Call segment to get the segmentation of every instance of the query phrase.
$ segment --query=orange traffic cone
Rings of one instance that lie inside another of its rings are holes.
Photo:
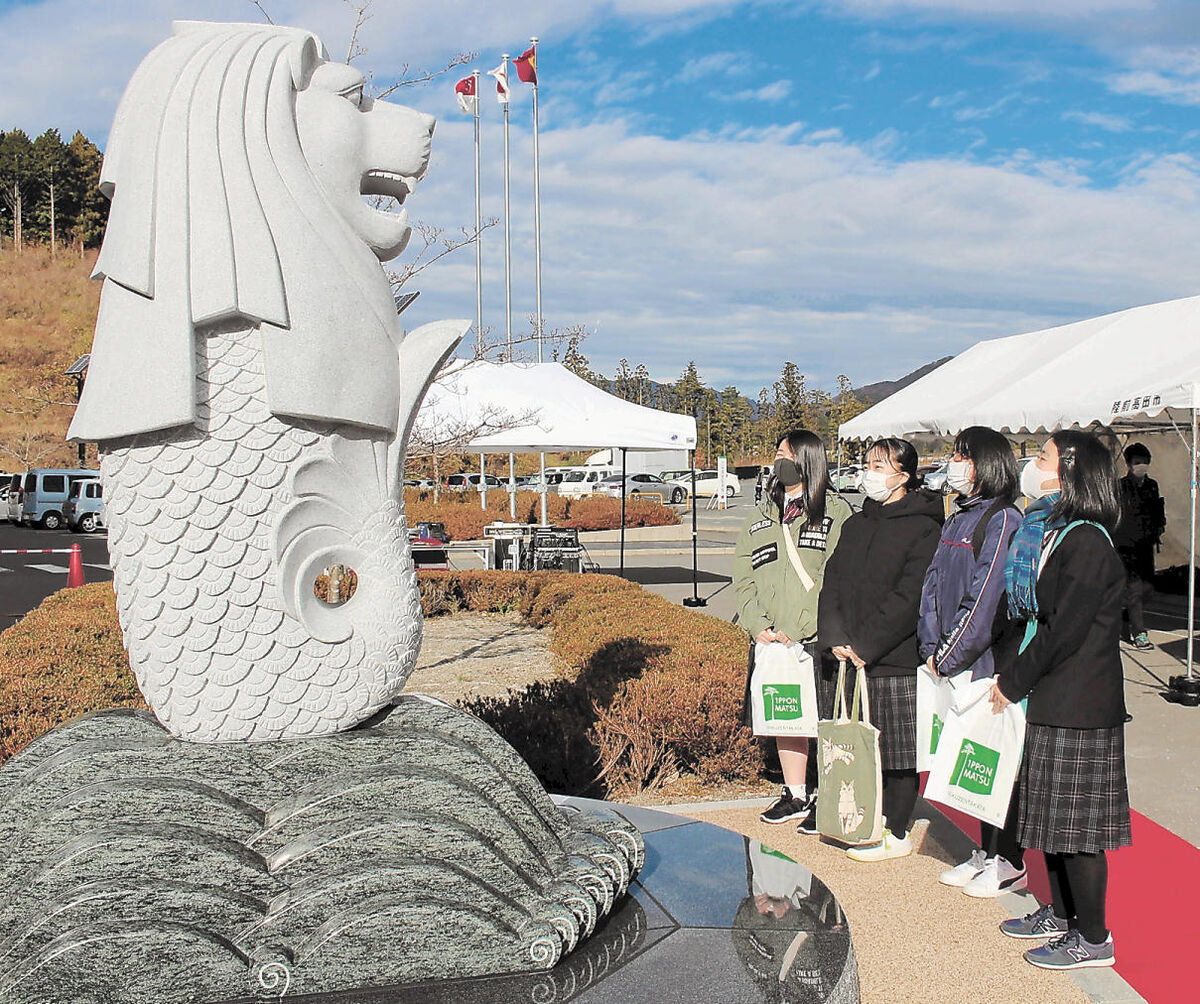
[[[85,577],[83,568],[81,546],[76,542],[72,547],[70,557],[67,581],[67,589],[85,585]]]

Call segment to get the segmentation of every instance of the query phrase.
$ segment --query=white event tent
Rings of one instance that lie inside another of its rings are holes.
[[[948,437],[971,425],[985,425],[1007,433],[1045,433],[1066,428],[1108,429],[1116,433],[1175,431],[1188,442],[1183,428],[1190,428],[1191,477],[1190,481],[1188,676],[1192,674],[1193,654],[1197,483],[1196,421],[1200,402],[1200,296],[1152,304],[1052,328],[981,342],[839,427],[840,439],[859,440],[926,434]]]
[[[627,402],[594,386],[555,362],[531,364],[466,361],[454,365],[430,388],[416,420],[416,428],[435,440],[448,435],[465,438],[458,450],[471,453],[568,452],[614,448],[641,450],[695,450],[697,437],[694,417],[666,412]],[[622,517],[620,550],[622,571],[624,566],[624,521]],[[695,565],[695,507],[693,503],[693,552]],[[622,485],[622,516],[624,512],[624,481]],[[543,494],[542,517],[545,522],[545,499]]]
[[[430,388],[416,422],[419,429],[429,425],[482,430],[461,447],[463,452],[501,453],[518,452],[566,452],[617,447],[642,450],[693,450],[696,445],[696,425],[693,417],[653,409],[622,400],[590,384],[556,362],[528,364],[477,361],[457,365]]]

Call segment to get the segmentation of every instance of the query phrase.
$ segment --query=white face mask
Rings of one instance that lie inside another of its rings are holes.
[[[1036,461],[1026,464],[1021,474],[1020,485],[1022,494],[1033,502],[1059,491],[1057,484],[1051,488],[1043,489],[1042,484],[1046,481],[1057,481],[1056,475],[1047,473],[1037,466]]]
[[[967,494],[974,488],[974,479],[973,462],[968,461],[951,461],[948,466],[946,478],[946,483],[949,488],[960,494]]]
[[[1131,471],[1134,476],[1141,478],[1147,476],[1150,466],[1148,463],[1131,464]]]
[[[877,471],[868,470],[864,472],[862,480],[864,493],[870,498],[881,503],[885,502],[891,495],[897,486],[888,487],[888,480],[896,475]]]

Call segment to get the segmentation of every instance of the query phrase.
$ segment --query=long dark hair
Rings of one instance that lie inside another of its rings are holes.
[[[1050,437],[1059,452],[1058,474],[1061,486],[1059,499],[1053,510],[1054,517],[1065,521],[1086,520],[1097,522],[1111,531],[1119,520],[1120,510],[1117,479],[1113,457],[1101,441],[1093,434],[1074,430],[1063,430],[1053,433]]]
[[[870,453],[877,450],[882,451],[900,471],[908,475],[908,479],[905,485],[906,490],[912,490],[920,486],[920,480],[917,475],[918,457],[917,451],[909,441],[899,438],[889,437],[874,441],[866,452],[865,461],[869,461]]]
[[[1007,439],[997,431],[987,427],[973,426],[962,430],[955,439],[954,451],[974,463],[976,490],[982,498],[1002,500],[1011,504],[1017,496],[1019,479],[1018,468],[1013,451]]]
[[[825,446],[821,438],[811,431],[801,429],[787,432],[780,440],[787,442],[801,476],[803,488],[800,497],[807,522],[814,525],[825,518],[826,494],[830,487]],[[773,475],[768,488],[769,497],[778,509],[781,522],[785,503],[785,488]]]

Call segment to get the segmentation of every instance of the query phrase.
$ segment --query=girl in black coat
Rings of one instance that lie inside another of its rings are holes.
[[[1113,966],[1116,954],[1106,925],[1107,851],[1132,842],[1124,753],[1124,692],[1119,646],[1125,574],[1108,534],[1118,519],[1117,487],[1112,457],[1095,435],[1065,430],[1053,435],[1022,475],[1023,489],[1032,502],[1011,546],[1006,571],[1010,625],[997,651],[998,678],[991,692],[994,711],[1027,697],[1027,729],[1020,777],[1019,834],[1022,845],[1044,851],[1051,881],[1052,903],[1025,917],[1004,922],[1003,932],[1017,938],[1055,938],[1024,955],[1034,966],[1055,969]]]
[[[818,636],[834,657],[866,668],[872,721],[880,731],[885,831],[879,844],[848,849],[847,856],[864,862],[908,855],[913,849],[907,835],[917,795],[916,750],[916,676],[919,659],[916,633],[923,578],[937,547],[945,509],[940,496],[916,489],[917,454],[910,443],[896,438],[876,441],[867,454],[864,490],[868,496],[861,511],[845,522],[838,547],[826,563],[824,585],[819,601]],[[828,669],[821,676],[823,716],[831,717],[836,683]]]

